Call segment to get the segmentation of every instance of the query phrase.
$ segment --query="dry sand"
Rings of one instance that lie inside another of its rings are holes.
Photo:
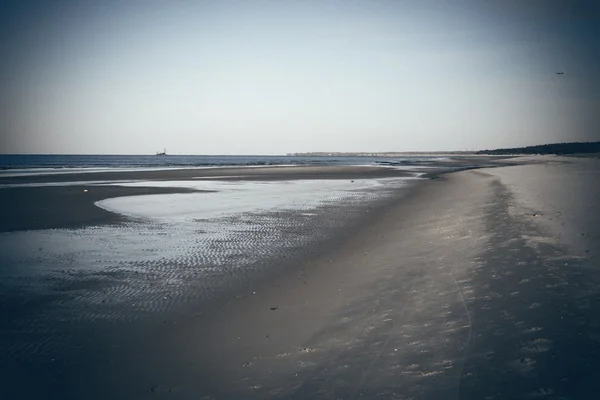
[[[41,385],[27,381],[20,371],[8,371],[1,386],[10,399],[48,397],[82,399],[262,399],[266,398],[323,399],[386,398],[409,399],[516,399],[527,398],[594,399],[599,371],[595,364],[600,354],[600,325],[597,253],[600,238],[598,234],[599,164],[597,160],[554,159],[552,163],[465,171],[444,175],[419,185],[406,196],[376,212],[368,222],[265,279],[239,290],[235,296],[200,314],[191,309],[167,322],[161,321],[115,334],[119,327],[101,326],[88,340],[105,344],[103,352],[58,371],[32,364],[22,369]]]

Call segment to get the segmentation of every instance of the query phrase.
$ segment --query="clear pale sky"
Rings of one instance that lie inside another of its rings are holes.
[[[4,1],[0,7],[0,153],[81,153],[150,154],[165,147],[170,154],[277,154],[307,151],[412,151],[455,150],[509,147],[564,141],[600,140],[600,8],[595,1],[512,0],[318,1],[200,1],[104,0],[74,1]]]

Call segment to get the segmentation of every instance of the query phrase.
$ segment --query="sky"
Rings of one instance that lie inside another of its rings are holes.
[[[315,151],[362,151],[366,152],[475,150],[559,142],[600,140],[600,2],[578,0],[394,0],[302,0],[228,1],[83,0],[7,1],[0,4],[0,153],[151,154],[166,147],[168,154],[279,154]]]

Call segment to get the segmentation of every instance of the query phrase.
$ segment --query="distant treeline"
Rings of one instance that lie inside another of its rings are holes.
[[[563,155],[572,154],[595,153],[600,153],[600,142],[571,142],[569,143],[560,143],[531,146],[516,148],[512,148],[489,150],[481,150],[475,154],[500,155],[527,154],[550,154]]]

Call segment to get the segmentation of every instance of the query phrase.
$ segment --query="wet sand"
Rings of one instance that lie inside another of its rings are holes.
[[[0,232],[47,229],[72,229],[95,225],[107,225],[123,223],[127,220],[120,215],[108,212],[94,205],[97,201],[116,197],[155,194],[186,193],[192,191],[181,188],[154,188],[82,185],[80,186],[72,186],[24,187],[5,189],[0,189],[0,203],[4,206],[0,207]]]
[[[343,245],[301,266],[295,273],[275,279],[240,299],[179,331],[175,346],[159,356],[167,360],[171,354],[187,354],[167,367],[178,374],[159,373],[161,391],[180,390],[215,398],[340,398],[499,399],[548,398],[582,399],[595,397],[595,384],[600,372],[594,362],[600,354],[599,273],[596,257],[576,250],[566,241],[552,240],[557,232],[546,230],[538,217],[521,194],[511,192],[509,183],[503,183],[503,168],[454,173],[423,185],[385,213],[366,230],[356,233]],[[551,180],[555,186],[577,179],[584,191],[570,191],[567,202],[597,200],[599,187],[592,178],[600,171],[600,164],[573,164],[516,167],[512,178],[526,184],[523,188],[545,199],[555,189],[549,185],[527,185],[527,180]],[[580,228],[592,246],[598,247],[600,236],[581,225],[576,216],[566,213],[560,223],[564,230]],[[198,373],[187,380],[179,373],[188,368]],[[583,212],[596,220],[599,212],[593,207]]]
[[[243,285],[207,309],[192,303],[168,317],[138,323],[100,323],[77,329],[69,319],[47,321],[37,329],[55,336],[68,329],[84,338],[65,350],[65,359],[23,358],[12,364],[3,356],[3,391],[13,398],[37,398],[51,393],[61,398],[185,399],[292,398],[352,399],[356,398],[495,399],[548,398],[581,399],[594,398],[599,370],[594,364],[600,355],[600,299],[597,251],[600,241],[597,206],[600,192],[598,160],[531,158],[544,164],[470,170],[443,175],[420,184],[401,197],[381,204],[353,227],[247,285]],[[3,341],[10,340],[5,326]],[[28,384],[33,377],[38,385]]]
[[[600,171],[600,162],[583,164],[563,158],[564,163],[463,172],[451,174],[424,185],[388,211],[366,231],[358,233],[333,252],[303,265],[296,275],[285,276],[181,331],[178,350],[186,349],[186,361],[207,379],[200,382],[162,375],[165,388],[193,388],[209,398],[338,398],[501,399],[546,398],[584,399],[594,397],[600,371],[594,364],[600,354],[599,271],[596,257],[571,246],[580,241],[570,233],[555,241],[557,231],[545,229],[539,209],[543,208],[520,193],[529,192],[566,211],[555,227],[585,235],[588,247],[599,249],[598,225],[578,219],[583,215],[596,222],[599,188],[593,177]],[[552,196],[557,187],[575,181],[580,188],[558,198]],[[591,206],[574,214],[569,208],[581,201]],[[510,190],[515,181],[524,184],[516,194]],[[529,180],[545,184],[532,185]]]
[[[178,169],[146,170],[131,171],[133,170],[80,173],[82,172],[17,176],[0,176],[0,184],[37,184],[53,182],[102,181],[156,180],[179,180],[212,179],[216,177],[220,179],[242,179],[255,180],[266,179],[270,180],[303,179],[349,179],[358,177],[365,178],[377,178],[406,176],[406,172],[387,168],[379,168],[368,166],[299,166],[245,167],[231,167]]]
[[[235,166],[207,168],[180,168],[149,170],[122,170],[83,172],[79,171],[71,172],[64,172],[34,175],[22,175],[14,174],[7,176],[0,173],[0,185],[29,184],[39,184],[57,182],[136,180],[186,180],[203,179],[268,180],[325,179],[380,178],[407,176],[407,171],[411,171],[411,166],[424,167],[432,167],[431,172],[440,172],[455,168],[466,168],[498,165],[503,163],[522,164],[525,159],[502,156],[460,156],[441,160],[415,161],[406,160],[399,162],[390,159],[386,164],[361,166],[302,165],[257,167],[239,167]],[[384,168],[387,166],[403,167],[407,169]],[[2,171],[11,174],[11,170]]]
[[[70,229],[94,225],[104,225],[121,223],[126,220],[119,215],[108,212],[94,205],[95,202],[109,198],[150,194],[167,194],[192,192],[192,190],[181,188],[167,188],[108,186],[104,183],[116,182],[147,181],[210,180],[217,178],[221,180],[289,180],[312,179],[360,179],[402,177],[411,176],[409,172],[388,168],[364,167],[325,167],[295,166],[293,167],[213,168],[209,169],[178,169],[147,171],[126,171],[55,174],[26,176],[0,177],[0,185],[10,185],[0,189],[0,203],[4,205],[0,209],[0,232],[43,229]]]
[[[70,229],[88,226],[120,223],[125,221],[121,216],[110,213],[94,205],[95,202],[109,198],[150,194],[186,193],[192,190],[181,188],[169,188],[106,186],[105,183],[116,182],[150,181],[212,180],[233,181],[271,181],[313,179],[374,179],[412,176],[416,173],[422,173],[429,178],[453,169],[477,168],[488,165],[516,164],[532,161],[501,157],[462,157],[451,160],[432,163],[428,169],[399,169],[386,167],[362,166],[325,166],[233,167],[186,169],[173,169],[142,171],[122,171],[54,174],[15,176],[0,176],[0,222],[0,232],[45,229]]]

